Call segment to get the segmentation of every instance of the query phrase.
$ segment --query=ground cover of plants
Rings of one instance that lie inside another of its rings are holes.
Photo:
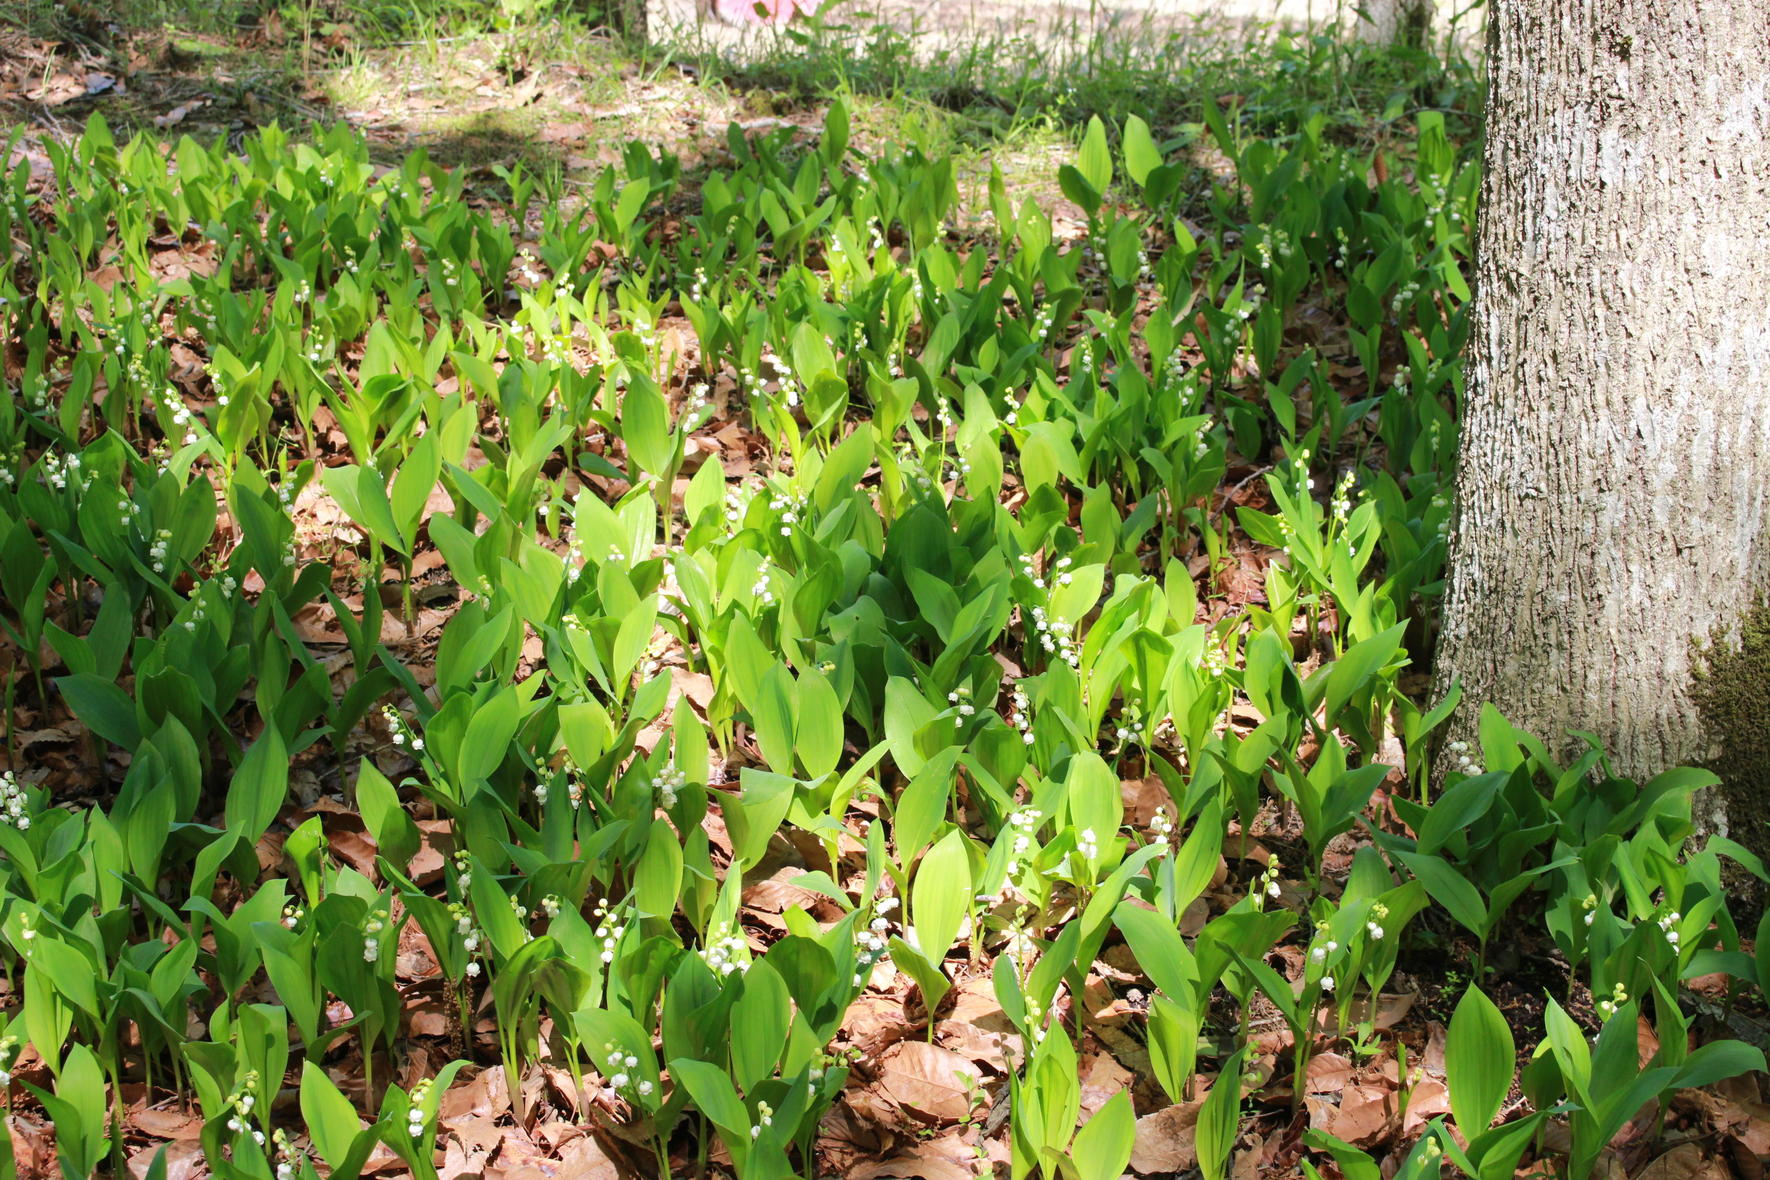
[[[0,595],[6,710],[0,863],[0,1043],[12,1168],[22,1175],[433,1176],[1256,1176],[1760,1175],[1770,1144],[1760,1050],[1770,931],[1729,910],[1722,875],[1766,869],[1724,837],[1690,843],[1695,769],[1634,784],[1429,683],[1450,508],[1478,166],[1466,116],[1405,95],[1380,133],[1275,97],[1296,84],[1275,69],[1269,90],[1194,96],[1195,119],[1077,119],[1073,147],[1040,183],[994,174],[967,200],[956,154],[857,137],[849,105],[704,141],[693,159],[635,140],[575,186],[526,167],[443,168],[420,151],[380,164],[350,127],[174,139],[170,129],[16,137],[0,206],[9,242],[0,437]],[[1481,711],[1480,740],[1431,756],[1451,708]],[[1272,61],[1326,72],[1330,48],[1301,42]]]

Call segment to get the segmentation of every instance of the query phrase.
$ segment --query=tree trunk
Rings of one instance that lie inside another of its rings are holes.
[[[1435,8],[1434,0],[1357,0],[1355,8],[1359,18],[1354,30],[1361,40],[1420,49],[1425,47],[1431,34]]]
[[[1629,775],[1713,758],[1724,738],[1703,725],[1691,693],[1697,643],[1732,632],[1770,583],[1770,151],[1770,4],[1732,0],[1495,0],[1488,17],[1490,85],[1467,389],[1444,627],[1436,665],[1439,690],[1460,679],[1466,693],[1454,736],[1468,737],[1484,700],[1564,753],[1582,747],[1567,730],[1592,731]]]

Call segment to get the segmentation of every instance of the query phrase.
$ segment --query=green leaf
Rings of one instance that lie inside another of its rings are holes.
[[[335,1175],[352,1175],[358,1169],[372,1144],[361,1144],[363,1125],[354,1107],[318,1065],[310,1059],[304,1062],[299,1094],[299,1103],[303,1119],[316,1150]]]
[[[1766,1071],[1766,1060],[1764,1052],[1755,1046],[1736,1040],[1710,1042],[1691,1052],[1677,1074],[1673,1086],[1680,1089],[1701,1088],[1722,1080],[1748,1073]]]
[[[1325,694],[1325,715],[1331,725],[1349,700],[1367,686],[1373,677],[1395,657],[1408,624],[1400,623],[1349,648],[1328,670]]]
[[[506,686],[474,710],[461,745],[460,767],[462,776],[469,782],[489,776],[501,765],[507,755],[520,723],[520,710],[516,691]]]
[[[1126,172],[1135,184],[1143,187],[1149,174],[1163,164],[1162,153],[1154,140],[1147,123],[1134,113],[1127,117],[1123,135],[1123,144]]]
[[[289,757],[277,726],[267,726],[260,738],[248,749],[230,783],[226,799],[225,814],[229,830],[254,843],[266,832],[286,799]]]
[[[745,870],[762,860],[769,842],[785,818],[798,786],[795,780],[787,776],[745,767],[740,773],[740,795],[735,799],[726,799],[725,811],[733,846],[734,863]]]
[[[134,703],[125,692],[110,680],[89,672],[58,678],[55,683],[77,719],[98,738],[131,752],[141,743],[141,737]]]
[[[1477,988],[1471,985],[1457,1005],[1449,1025],[1446,1044],[1446,1074],[1453,1117],[1466,1140],[1472,1141],[1489,1127],[1511,1087],[1516,1060],[1516,1051],[1512,1033],[1501,1011]]]
[[[815,780],[835,771],[843,749],[844,729],[842,707],[834,688],[821,670],[811,667],[799,677],[795,702],[794,739],[798,757],[806,775]]]
[[[652,825],[645,849],[641,856],[635,875],[635,899],[642,916],[667,919],[675,912],[683,865],[682,850],[675,830],[665,820],[655,820]]]
[[[1506,772],[1495,771],[1465,779],[1447,790],[1435,801],[1418,831],[1416,845],[1418,852],[1429,854],[1437,853],[1453,835],[1468,828],[1472,823],[1486,814],[1497,794],[1510,777]]]
[[[1244,1046],[1222,1063],[1219,1073],[1199,1111],[1195,1134],[1199,1168],[1205,1180],[1223,1180],[1239,1127],[1243,1065],[1248,1049]]]
[[[1486,932],[1487,910],[1478,890],[1468,879],[1440,857],[1402,851],[1395,854],[1405,863],[1416,879],[1420,880],[1433,899],[1448,912],[1450,916],[1479,937],[1484,938]]]
[[[1097,194],[1105,194],[1112,178],[1112,161],[1104,125],[1097,115],[1090,118],[1079,150],[1076,167],[1081,176]]]
[[[917,749],[916,736],[934,717],[938,711],[923,696],[912,681],[894,676],[886,683],[884,719],[884,727],[892,758],[905,776],[913,776],[920,772],[927,760]]]
[[[1187,1007],[1194,1005],[1198,979],[1196,962],[1176,927],[1160,914],[1128,899],[1117,906],[1113,918],[1141,968],[1160,993]]]
[[[786,1044],[790,1012],[790,997],[785,981],[765,960],[758,960],[744,973],[742,993],[731,1009],[730,1038],[733,1075],[738,1085],[747,1092],[772,1074]]]
[[[726,1073],[708,1062],[682,1058],[671,1060],[670,1069],[673,1080],[684,1086],[695,1106],[724,1133],[728,1149],[736,1143],[747,1143],[749,1139],[750,1117]]]
[[[957,934],[972,901],[972,881],[965,835],[954,829],[926,854],[918,868],[911,897],[911,915],[917,943],[933,964],[941,963]]]
[[[674,447],[669,425],[667,409],[662,393],[652,381],[637,378],[631,383],[622,400],[620,430],[629,455],[648,475],[661,476],[669,473],[674,455]],[[629,473],[633,482],[638,483],[637,473]]]
[[[403,807],[393,786],[367,757],[360,762],[356,791],[357,806],[366,826],[377,845],[380,855],[398,870],[404,872],[421,845],[421,837],[415,823]]]
[[[1136,1118],[1127,1092],[1123,1088],[1113,1095],[1077,1133],[1071,1148],[1070,1158],[1081,1180],[1118,1180],[1128,1164],[1136,1140]]]
[[[793,704],[795,685],[791,674],[785,665],[777,660],[763,673],[756,698],[748,703],[757,743],[770,767],[784,773],[791,773],[794,767],[794,743]]]
[[[294,865],[308,905],[316,905],[320,899],[324,867],[324,860],[328,845],[320,817],[316,815],[306,820],[291,833],[284,844],[284,851]]]

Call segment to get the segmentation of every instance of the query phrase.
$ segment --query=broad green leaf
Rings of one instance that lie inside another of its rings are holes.
[[[289,756],[277,726],[268,726],[248,750],[235,772],[228,788],[225,813],[229,830],[254,843],[266,832],[286,800],[289,765]]]
[[[1515,1044],[1509,1027],[1501,1011],[1476,986],[1467,990],[1454,1011],[1447,1034],[1445,1061],[1450,1104],[1459,1130],[1471,1141],[1488,1128],[1510,1089],[1516,1063]]]
[[[772,1073],[786,1044],[790,1012],[790,998],[784,979],[764,960],[757,960],[744,974],[741,994],[731,1011],[730,1037],[733,1078],[747,1092]]]
[[[1121,1088],[1077,1132],[1071,1148],[1070,1158],[1080,1180],[1118,1180],[1128,1164],[1137,1138],[1136,1117],[1127,1092]]]
[[[956,937],[972,901],[972,880],[965,835],[955,829],[936,844],[923,858],[917,871],[911,896],[911,915],[916,942],[933,963],[940,964]]]
[[[1468,879],[1440,857],[1399,851],[1399,857],[1437,903],[1443,907],[1455,920],[1479,937],[1484,937],[1487,918],[1486,908],[1478,890]]]
[[[1126,172],[1135,184],[1143,186],[1151,172],[1162,166],[1163,160],[1161,152],[1154,140],[1147,123],[1135,113],[1127,116],[1123,136],[1123,144]]]
[[[92,733],[105,741],[132,752],[142,742],[134,703],[123,690],[110,680],[93,674],[83,673],[56,679],[55,684],[77,719]]]
[[[415,823],[401,804],[395,789],[367,757],[360,761],[356,790],[357,806],[365,825],[376,842],[380,855],[398,870],[404,872],[421,845],[421,837]]]
[[[1112,161],[1104,124],[1097,115],[1090,118],[1078,153],[1076,169],[1096,193],[1105,194],[1112,178]]]
[[[667,919],[675,912],[683,865],[682,849],[674,828],[666,820],[654,820],[635,874],[635,899],[642,916]]]

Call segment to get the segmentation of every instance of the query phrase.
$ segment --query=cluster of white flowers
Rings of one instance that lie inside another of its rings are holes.
[[[1330,504],[1330,511],[1336,524],[1343,527],[1349,515],[1351,506],[1351,492],[1355,477],[1354,471],[1348,468],[1337,481]]]
[[[1385,929],[1380,923],[1387,919],[1389,912],[1388,908],[1383,902],[1377,902],[1372,905],[1369,918],[1366,923],[1366,933],[1372,941],[1381,941],[1385,936]]]
[[[172,531],[168,529],[158,529],[154,540],[149,547],[149,561],[155,573],[163,575],[167,572],[169,549],[173,536]]]
[[[1030,996],[1025,998],[1025,1010],[1028,1036],[1034,1046],[1039,1045],[1045,1038],[1047,1030],[1044,1026],[1045,1011],[1039,1001]]]
[[[283,907],[280,920],[281,924],[285,929],[292,930],[296,929],[300,922],[306,915],[305,908],[296,903],[290,902]]]
[[[756,580],[751,589],[751,593],[762,606],[772,605],[776,601],[770,585],[771,560],[765,555],[757,566]]]
[[[1032,611],[1032,620],[1039,644],[1045,651],[1056,655],[1073,668],[1079,667],[1079,655],[1074,642],[1073,625],[1064,620],[1049,618],[1043,606],[1033,606]]]
[[[598,920],[594,933],[601,943],[600,961],[605,965],[613,962],[617,945],[626,931],[626,925],[621,919],[618,908],[612,911],[607,898],[601,898],[592,913]]]
[[[44,453],[36,467],[47,486],[54,490],[66,490],[71,483],[77,490],[84,490],[92,481],[93,477],[82,469],[81,458],[78,454],[61,455],[55,452]]]
[[[676,804],[680,790],[687,784],[687,777],[684,771],[674,767],[667,767],[650,780],[650,786],[657,799],[657,805],[666,810],[673,808]]]
[[[295,1150],[289,1139],[287,1132],[281,1128],[277,1128],[272,1131],[272,1140],[277,1161],[275,1168],[275,1180],[294,1180],[301,1172],[302,1165],[305,1161],[305,1155]]]
[[[1657,923],[1669,945],[1675,950],[1679,948],[1680,936],[1676,927],[1682,919],[1681,914],[1675,910],[1669,912],[1660,918]]]
[[[633,1075],[639,1064],[639,1058],[610,1042],[604,1045],[607,1082],[617,1091],[625,1091],[630,1089],[642,1097],[649,1096],[655,1087],[649,1080],[635,1079]]]
[[[1009,829],[1015,833],[1005,868],[1005,874],[1010,878],[1016,873],[1021,862],[1027,859],[1032,852],[1036,833],[1045,816],[1039,809],[1028,807],[1017,809],[1008,816]]]
[[[206,611],[200,588],[189,597],[190,612],[182,621],[181,626],[188,632],[195,632],[198,623],[206,619]]]
[[[1408,281],[1401,286],[1391,300],[1391,312],[1399,315],[1404,305],[1410,305],[1420,290],[1420,285],[1417,278]]]
[[[1251,893],[1256,910],[1262,910],[1267,899],[1276,900],[1282,895],[1278,880],[1280,866],[1277,855],[1269,855],[1267,867],[1257,880]]]
[[[364,962],[375,963],[380,959],[382,935],[385,928],[385,913],[374,909],[365,922],[362,955]]]
[[[763,1128],[772,1126],[772,1116],[774,1112],[773,1108],[765,1101],[758,1101],[757,1107],[758,1113],[758,1122],[751,1127],[751,1140],[757,1139],[760,1135]]]
[[[410,1138],[416,1140],[423,1138],[425,1129],[426,1118],[421,1108],[421,1104],[431,1087],[431,1079],[424,1079],[415,1084],[408,1095],[407,1130]]]
[[[1447,748],[1455,763],[1455,769],[1462,774],[1473,776],[1481,773],[1482,769],[1474,757],[1467,741],[1452,741]]]
[[[971,692],[969,686],[960,686],[960,688],[948,693],[947,698],[950,704],[954,706],[961,717],[972,717],[975,713],[975,707],[971,700]]]
[[[774,496],[770,501],[769,508],[779,514],[780,527],[779,531],[781,536],[791,536],[792,526],[802,521],[807,508],[807,501],[806,497],[784,492]]]
[[[1021,734],[1024,744],[1031,745],[1035,739],[1032,730],[1032,723],[1030,711],[1030,700],[1024,691],[1016,685],[1011,690],[1009,720]]]
[[[718,975],[725,976],[737,971],[746,971],[749,964],[747,940],[739,933],[735,933],[727,923],[722,923],[710,931],[706,944],[699,953],[708,966]]]
[[[1327,933],[1325,925],[1317,930],[1318,940],[1309,953],[1310,968],[1321,968],[1323,972],[1318,982],[1323,994],[1331,994],[1335,988],[1335,979],[1329,970],[1331,959],[1336,956],[1340,948],[1340,944],[1331,937],[1321,938]]]
[[[567,752],[562,758],[561,772],[565,778],[571,807],[576,812],[582,805],[584,790],[583,773]],[[534,789],[538,803],[544,805],[551,792],[550,784],[538,783]]]
[[[1217,643],[1207,641],[1202,657],[1202,667],[1210,675],[1214,677],[1220,677],[1224,675],[1228,666],[1228,658],[1222,647]]]
[[[897,907],[896,898],[887,897],[881,900],[875,908],[875,916],[866,928],[858,929],[855,936],[857,963],[853,978],[854,986],[864,986],[871,971],[875,965],[888,956],[886,934],[890,927],[890,922],[884,915]]]
[[[1595,895],[1589,894],[1581,901],[1581,908],[1583,912],[1583,924],[1589,928],[1594,924],[1598,901]]]
[[[1256,242],[1256,250],[1263,268],[1271,270],[1276,259],[1288,260],[1294,254],[1294,247],[1289,235],[1283,230],[1269,226],[1261,226],[1262,234]]]
[[[391,742],[396,746],[409,749],[415,753],[424,751],[425,746],[423,738],[417,734],[399,711],[392,704],[382,707],[382,715],[389,729]]]
[[[1140,742],[1143,729],[1143,720],[1140,708],[1130,703],[1121,714],[1120,723],[1114,730],[1116,740],[1122,745]]]
[[[726,519],[729,526],[734,529],[741,527],[749,503],[750,495],[749,489],[741,483],[727,488],[725,495]]]
[[[1150,826],[1152,833],[1151,842],[1156,845],[1169,846],[1174,828],[1173,822],[1167,813],[1165,807],[1158,806],[1151,820]]]
[[[1601,1017],[1607,1021],[1616,1014],[1617,1010],[1628,1001],[1625,985],[1619,980],[1614,986],[1611,996],[1597,1001],[1596,1008]]]
[[[22,831],[30,828],[32,820],[29,810],[29,796],[12,771],[0,772],[0,807],[3,811],[0,820]]]
[[[455,931],[461,938],[463,948],[469,957],[464,971],[468,977],[477,977],[480,973],[480,965],[476,960],[483,937],[482,933],[474,924],[472,913],[464,902],[450,902],[447,911],[455,923]]]
[[[1005,395],[1005,414],[1003,420],[1008,426],[1017,424],[1019,410],[1023,408],[1025,399],[1024,395],[1018,398],[1011,391]]]
[[[1255,283],[1245,291],[1241,301],[1234,314],[1237,318],[1243,322],[1250,320],[1259,310],[1262,304],[1265,291],[1263,284]]]
[[[697,381],[688,388],[688,397],[684,405],[683,422],[688,429],[694,429],[703,419],[712,415],[711,388],[706,381]]]
[[[266,1140],[264,1133],[251,1125],[252,1111],[256,1105],[256,1098],[252,1091],[259,1082],[259,1074],[255,1069],[247,1072],[241,1086],[228,1097],[227,1104],[230,1111],[226,1124],[228,1130],[236,1134],[249,1133],[257,1145],[262,1146]]]

